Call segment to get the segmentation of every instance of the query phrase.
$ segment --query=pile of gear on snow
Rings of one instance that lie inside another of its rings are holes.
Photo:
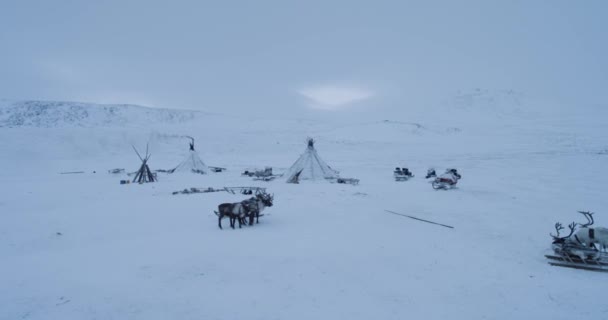
[[[426,173],[425,179],[429,179],[434,178],[431,182],[433,188],[437,190],[441,189],[445,190],[454,188],[458,182],[462,177],[457,169],[451,168],[446,169],[445,173],[438,176],[434,168],[429,168]],[[393,174],[395,181],[406,181],[414,177],[414,175],[409,169],[405,167],[401,168],[400,167],[396,167]]]

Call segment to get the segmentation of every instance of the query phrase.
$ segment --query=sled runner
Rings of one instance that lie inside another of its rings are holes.
[[[549,260],[548,263],[553,266],[557,266],[578,269],[603,272],[608,272],[608,260],[599,260],[581,259],[580,257],[573,255],[544,255]]]

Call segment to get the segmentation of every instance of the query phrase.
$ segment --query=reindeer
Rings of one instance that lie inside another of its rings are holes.
[[[218,211],[214,211],[218,218],[218,225],[220,229],[222,229],[221,220],[227,216],[230,220],[230,225],[234,230],[237,219],[239,223],[239,228],[241,228],[243,224],[247,225],[246,217],[249,217],[249,225],[253,225],[254,218],[258,224],[260,213],[265,207],[271,207],[273,204],[273,195],[265,193],[257,193],[256,196],[238,203],[223,203],[218,206]]]
[[[273,200],[274,196],[264,192],[256,194],[256,197],[250,199],[250,209],[251,211],[249,217],[249,225],[253,225],[254,217],[256,221],[256,224],[259,223],[259,218],[260,214],[264,209],[266,207],[273,207]]]
[[[243,202],[247,202],[248,207],[249,211],[247,215],[249,218],[249,225],[253,225],[254,218],[257,224],[259,221],[260,213],[267,207],[273,207],[273,195],[268,194],[264,192],[260,193],[256,193],[256,196],[246,200]],[[247,224],[244,216],[239,223]]]
[[[218,211],[214,211],[218,218],[218,224],[220,229],[222,229],[221,221],[225,216],[229,217],[230,221],[230,225],[234,230],[236,220],[240,221],[239,222],[239,227],[240,229],[245,217],[248,216],[250,211],[248,207],[249,203],[244,201],[239,203],[223,203],[218,206]]]
[[[564,237],[560,237],[560,230],[563,230],[564,228],[560,222],[555,223],[555,228],[557,233],[558,234],[554,235],[550,233],[550,236],[554,239],[553,244],[558,245],[562,245],[566,244],[568,240],[572,235],[573,234],[576,227],[576,223],[572,222],[568,227],[569,227],[570,231],[569,235]]]
[[[580,224],[580,228],[576,232],[574,235],[574,239],[581,245],[597,249],[599,251],[605,251],[608,247],[608,228],[601,227],[595,228],[590,228],[590,226],[594,224],[593,213],[588,211],[577,211],[584,215],[587,219],[587,224]]]
[[[556,235],[550,234],[553,239],[553,248],[556,253],[566,257],[577,256],[580,260],[593,259],[597,257],[593,252],[591,252],[584,247],[582,247],[570,238],[574,234],[577,224],[576,222],[572,222],[569,226],[570,232],[566,237],[560,237],[560,230],[563,230],[564,228],[560,222],[555,223],[555,228],[557,233]]]

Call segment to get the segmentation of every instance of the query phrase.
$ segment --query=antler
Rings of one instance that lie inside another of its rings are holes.
[[[560,231],[561,230],[565,229],[564,228],[560,222],[556,222],[555,224],[555,228],[557,233],[557,235],[554,235],[550,233],[550,237],[551,235],[552,237],[557,239],[558,237],[559,239]]]
[[[587,218],[588,222],[588,223],[585,224],[581,224],[581,227],[587,227],[591,225],[593,225],[594,222],[593,217],[593,213],[588,211],[577,211],[582,214]]]
[[[560,239],[565,239],[569,238],[573,234],[576,227],[576,223],[574,222],[568,225],[570,232],[568,236],[562,237],[558,236],[560,235],[560,230],[563,230],[564,228],[560,222],[557,222],[555,225],[555,230],[556,228],[557,235],[554,235],[550,233],[550,236],[557,240]]]

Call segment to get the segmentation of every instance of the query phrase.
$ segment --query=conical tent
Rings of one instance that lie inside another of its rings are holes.
[[[303,154],[299,158],[289,169],[285,174],[287,183],[296,183],[300,180],[316,180],[338,178],[339,173],[326,164],[320,157],[314,147],[314,140],[309,138],[307,148]]]
[[[151,154],[148,154],[148,145],[146,148],[146,155],[143,159],[137,150],[133,145],[133,148],[138,156],[142,162],[142,163],[133,180],[133,182],[143,183],[156,181],[155,175],[153,174],[149,168],[147,163],[149,159],[151,156]]]
[[[169,171],[170,173],[179,172],[191,172],[201,174],[207,174],[209,171],[209,169],[201,159],[197,153],[194,148],[194,138],[188,137],[192,140],[190,143],[190,148],[188,154],[182,162],[178,166],[173,169]]]

